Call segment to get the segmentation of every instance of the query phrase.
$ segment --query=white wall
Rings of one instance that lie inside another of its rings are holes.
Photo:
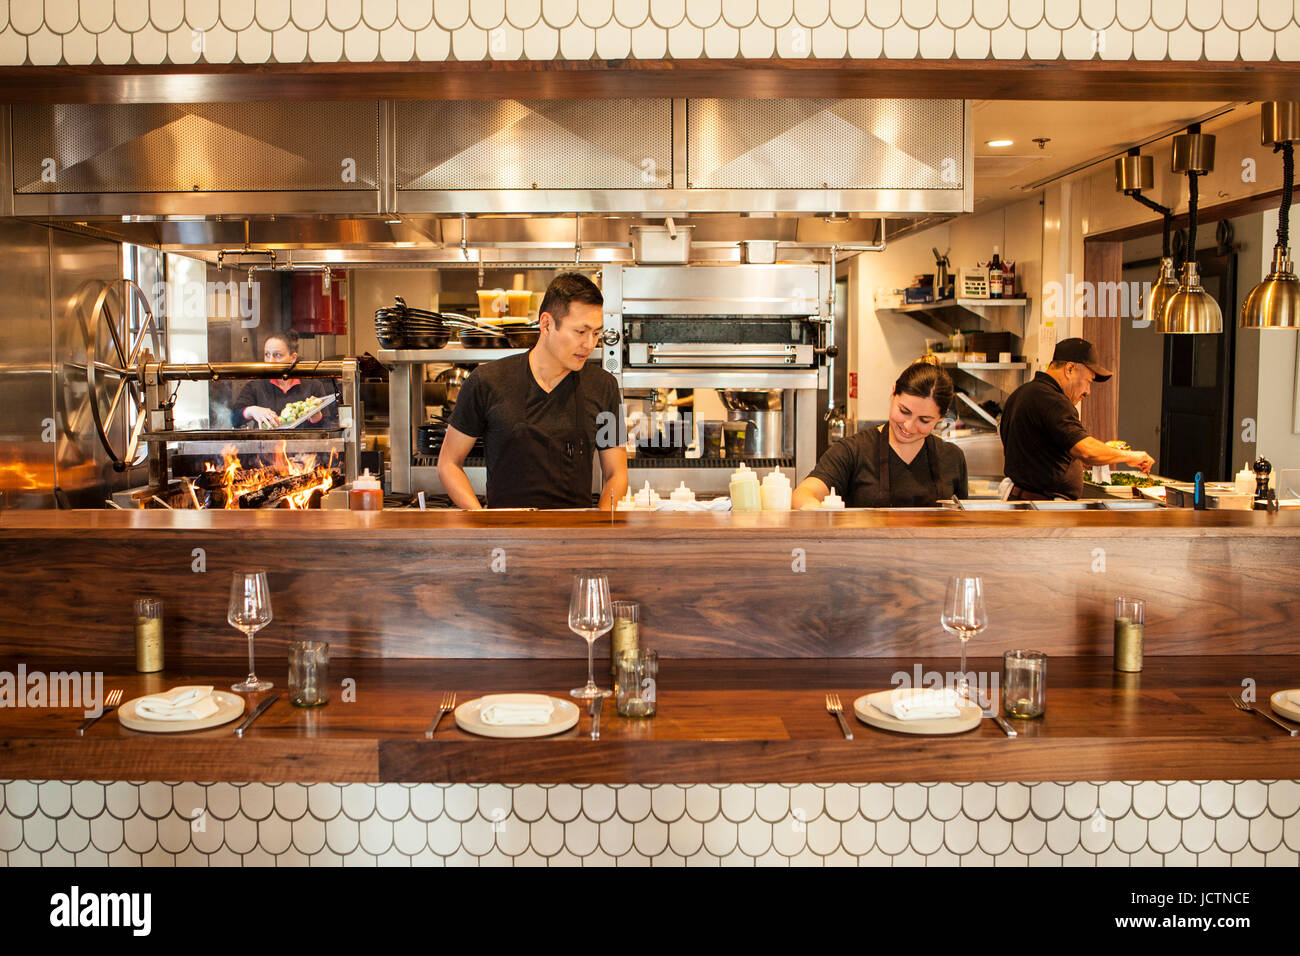
[[[887,416],[891,389],[901,369],[925,352],[925,340],[940,334],[906,315],[875,309],[876,293],[889,294],[908,285],[916,274],[934,272],[933,246],[941,252],[948,250],[953,273],[990,258],[996,244],[1003,259],[1015,262],[1019,290],[1033,301],[1024,322],[1025,350],[1035,356],[1043,255],[1043,208],[1037,196],[991,212],[963,217],[888,244],[884,253],[861,253],[850,265],[850,370],[859,373],[859,396],[850,402],[850,417],[862,422],[881,421]],[[957,385],[980,398],[999,399],[1023,380],[1018,372],[985,372],[987,385],[963,373],[955,373]],[[978,324],[986,330],[1005,328],[1022,335],[1019,309],[989,309],[990,320]]]

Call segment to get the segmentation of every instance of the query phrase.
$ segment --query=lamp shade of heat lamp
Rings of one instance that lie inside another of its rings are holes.
[[[1200,124],[1193,124],[1186,133],[1174,137],[1172,145],[1172,171],[1187,174],[1189,190],[1188,219],[1188,261],[1184,264],[1178,289],[1167,300],[1159,319],[1159,331],[1168,334],[1210,334],[1223,332],[1222,313],[1219,304],[1201,285],[1196,257],[1196,238],[1198,203],[1198,177],[1213,170],[1215,136],[1200,133]]]
[[[1148,190],[1154,187],[1154,162],[1152,157],[1141,155],[1138,149],[1132,148],[1126,155],[1115,158],[1115,175],[1116,189],[1148,208],[1160,214],[1163,220],[1163,236],[1162,255],[1156,280],[1148,293],[1143,314],[1150,320],[1160,321],[1169,298],[1178,290],[1179,284],[1170,249],[1172,210],[1142,195],[1142,190]]]
[[[1292,102],[1278,103],[1264,103],[1261,113],[1261,143],[1283,153],[1283,179],[1277,243],[1274,248],[1272,267],[1267,277],[1250,292],[1243,303],[1240,319],[1240,327],[1258,329],[1300,329],[1300,283],[1293,269],[1289,246],[1289,217],[1294,175],[1294,142],[1300,138],[1300,103]]]

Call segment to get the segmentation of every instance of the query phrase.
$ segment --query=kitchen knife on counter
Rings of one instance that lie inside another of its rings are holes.
[[[277,692],[264,699],[256,706],[252,712],[234,731],[234,735],[238,737],[243,737],[244,733],[260,715],[272,705],[281,695]]]

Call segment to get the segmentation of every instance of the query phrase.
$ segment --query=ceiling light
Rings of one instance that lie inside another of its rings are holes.
[[[1115,163],[1116,188],[1148,208],[1161,214],[1163,222],[1162,253],[1156,280],[1147,297],[1144,314],[1148,320],[1161,321],[1169,299],[1178,290],[1179,286],[1170,249],[1171,229],[1173,214],[1171,209],[1155,202],[1141,194],[1141,189],[1151,189],[1154,184],[1154,166],[1152,157],[1141,155],[1137,148],[1131,148],[1125,156],[1117,157]]]
[[[1240,319],[1240,327],[1260,329],[1295,329],[1300,326],[1300,285],[1292,266],[1289,245],[1289,216],[1294,176],[1294,142],[1300,138],[1300,103],[1293,102],[1279,103],[1264,103],[1261,113],[1261,143],[1283,153],[1283,184],[1278,228],[1272,267],[1267,277],[1250,292],[1243,304]]]
[[[986,142],[986,146],[993,148],[1001,148],[1013,146],[1013,140],[1007,139],[994,139]]]
[[[1172,167],[1174,172],[1187,174],[1189,190],[1187,261],[1184,265],[1178,290],[1168,300],[1161,318],[1160,331],[1172,334],[1210,334],[1223,332],[1222,314],[1219,304],[1201,287],[1196,259],[1196,237],[1198,202],[1198,177],[1213,170],[1215,136],[1200,133],[1200,124],[1192,124],[1186,133],[1174,137],[1172,145]]]

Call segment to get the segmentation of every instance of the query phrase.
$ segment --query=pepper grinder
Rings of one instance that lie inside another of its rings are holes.
[[[1271,462],[1261,456],[1255,462],[1253,467],[1256,479],[1256,488],[1253,509],[1271,512],[1276,512],[1279,508],[1275,492],[1270,486]]]

